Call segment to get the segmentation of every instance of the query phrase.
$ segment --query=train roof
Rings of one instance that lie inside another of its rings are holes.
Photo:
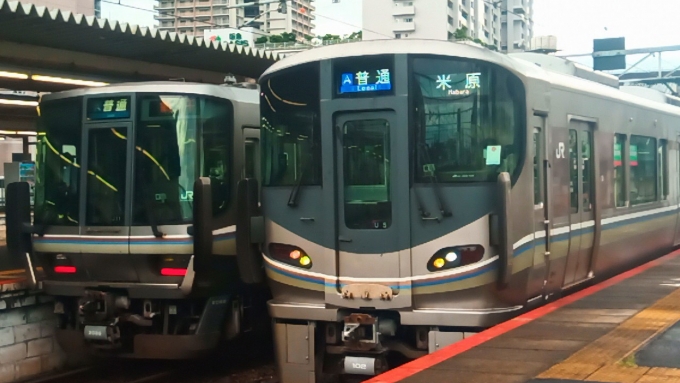
[[[545,68],[530,55],[508,55],[473,45],[439,40],[409,39],[391,39],[354,42],[340,45],[332,45],[316,48],[301,52],[277,62],[271,66],[263,73],[262,78],[274,72],[306,63],[335,58],[389,54],[425,54],[468,58],[495,63],[508,69],[525,78],[548,82],[554,86],[567,89],[582,94],[589,94],[656,110],[666,113],[680,116],[680,108],[674,105],[655,101],[627,92],[622,91],[613,85],[610,75],[591,71],[584,78],[578,77],[577,73],[585,73],[583,66],[564,64],[572,69],[572,75],[563,69]]]
[[[236,103],[259,104],[259,91],[255,88],[244,87],[237,85],[223,85],[200,83],[165,81],[157,81],[155,82],[139,82],[121,83],[98,87],[87,87],[42,95],[42,101],[47,101],[64,98],[105,94],[120,93],[146,92],[165,93],[179,93],[196,94],[224,98]]]

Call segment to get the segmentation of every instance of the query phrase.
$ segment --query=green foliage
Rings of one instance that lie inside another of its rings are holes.
[[[357,39],[361,40],[362,38],[362,31],[357,31],[359,32],[354,32],[348,36],[348,39],[355,40],[353,39]]]
[[[260,36],[262,37],[258,37],[255,41],[255,44],[263,44],[268,42],[268,37],[266,36]]]
[[[325,35],[320,37],[321,40],[324,41],[336,40],[340,40],[342,38],[338,35],[328,34]]]
[[[462,27],[457,29],[454,33],[454,38],[459,40],[464,39],[469,39],[468,32],[468,28],[464,26]]]
[[[498,50],[497,46],[483,42],[482,40],[478,38],[472,39],[468,34],[468,28],[464,26],[454,31],[453,38],[456,40],[469,40],[481,45],[488,49],[496,51]]]
[[[279,35],[273,35],[269,37],[269,42],[274,43],[296,42],[296,35],[293,33],[284,32]]]

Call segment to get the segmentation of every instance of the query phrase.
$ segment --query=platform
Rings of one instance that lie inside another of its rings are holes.
[[[4,213],[0,213],[0,292],[10,291],[24,288],[25,272],[20,261],[14,259],[9,259],[5,242],[6,238],[5,234]]]
[[[680,382],[680,251],[676,251],[612,278],[551,303],[373,378],[364,383],[432,383],[439,382],[548,383],[596,382],[634,383]]]

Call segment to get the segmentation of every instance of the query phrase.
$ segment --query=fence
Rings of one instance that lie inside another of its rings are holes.
[[[271,43],[255,44],[255,48],[268,50],[287,49],[309,49],[320,46],[325,46],[338,44],[342,44],[361,41],[361,39],[336,39],[334,40],[329,40],[321,41],[320,44],[313,44],[310,42],[301,43],[303,42],[293,42]]]

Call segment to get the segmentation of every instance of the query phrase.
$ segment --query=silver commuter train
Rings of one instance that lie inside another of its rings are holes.
[[[429,353],[600,278],[604,278],[680,244],[678,205],[680,108],[621,92],[616,81],[591,71],[586,79],[541,68],[541,63],[464,44],[411,40],[388,40],[320,48],[296,54],[273,65],[261,77],[262,199],[266,238],[263,254],[273,296],[268,306],[274,321],[277,361],[281,383],[309,381],[346,374],[376,375],[394,365],[393,355],[408,359]]]
[[[8,248],[13,256],[24,257],[33,283],[55,298],[55,312],[60,318],[56,338],[68,355],[95,354],[106,356],[170,359],[199,357],[214,350],[222,341],[231,340],[262,322],[267,329],[265,302],[269,295],[257,246],[250,241],[250,218],[259,214],[257,184],[259,140],[258,92],[255,86],[201,84],[169,82],[123,84],[66,91],[42,96],[39,108],[35,209],[31,221],[26,182],[9,185],[7,216]]]

